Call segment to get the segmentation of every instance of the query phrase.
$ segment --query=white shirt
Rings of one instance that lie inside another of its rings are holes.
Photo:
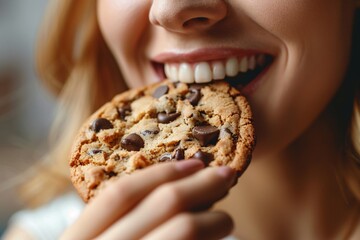
[[[54,200],[48,204],[36,209],[30,210],[23,210],[16,213],[11,217],[10,222],[11,224],[15,224],[30,233],[35,239],[44,240],[58,239],[62,233],[67,227],[73,223],[80,214],[85,204],[83,202],[75,193],[69,193]]]

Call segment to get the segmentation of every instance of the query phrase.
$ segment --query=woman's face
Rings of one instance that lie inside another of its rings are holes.
[[[256,154],[261,155],[270,151],[279,151],[301,134],[321,113],[334,95],[342,81],[348,61],[351,37],[352,7],[351,0],[210,0],[206,1],[182,0],[98,0],[98,16],[101,30],[116,58],[127,83],[131,88],[163,80],[166,73],[167,78],[188,82],[205,82],[230,76],[234,83],[238,83],[241,90],[247,97],[253,109],[258,141]]]

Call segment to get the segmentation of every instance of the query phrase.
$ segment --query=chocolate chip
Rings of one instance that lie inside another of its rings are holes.
[[[178,118],[181,114],[179,113],[168,113],[170,114],[162,113],[158,113],[157,118],[159,123],[168,123],[173,121]]]
[[[164,161],[168,161],[172,159],[171,153],[165,152],[167,153],[162,154],[159,159],[159,161],[164,162]]]
[[[158,99],[159,98],[164,95],[168,93],[169,89],[170,88],[166,85],[161,85],[163,86],[159,86],[155,91],[154,90],[153,97]]]
[[[214,144],[218,138],[219,134],[220,131],[215,127],[210,125],[207,125],[203,126],[195,126],[192,131],[193,136],[200,142],[201,146],[205,146],[209,144]]]
[[[148,130],[144,130],[139,133],[144,136],[150,135],[154,135],[159,133],[159,130],[157,129],[152,130],[146,129]]]
[[[113,127],[112,123],[108,120],[104,118],[99,118],[95,120],[94,120],[90,128],[92,130],[96,132],[100,132],[98,131],[105,129],[109,129],[113,128]]]
[[[199,159],[204,162],[205,166],[208,166],[209,165],[211,161],[213,161],[214,158],[212,154],[210,153],[204,152],[200,150],[196,152],[192,157],[198,159]]]
[[[172,157],[173,159],[178,160],[183,160],[185,158],[185,154],[184,149],[180,148],[176,149]]]
[[[88,151],[89,154],[93,156],[94,155],[101,153],[102,153],[102,150],[98,149],[92,149]]]
[[[197,105],[200,100],[202,96],[200,90],[201,89],[195,89],[197,88],[192,89],[190,88],[189,92],[190,92],[188,96],[185,98],[188,99],[192,106],[193,104],[193,106]]]
[[[122,106],[117,109],[119,115],[122,120],[124,120],[126,116],[128,116],[129,115],[131,111],[131,107],[130,103],[128,103]]]
[[[138,135],[134,133],[132,133],[121,140],[121,147],[129,151],[138,151],[142,148],[144,147],[144,142],[142,138]]]

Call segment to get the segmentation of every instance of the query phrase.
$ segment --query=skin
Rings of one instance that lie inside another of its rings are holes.
[[[352,206],[347,204],[338,186],[333,164],[341,158],[337,133],[333,131],[334,117],[328,106],[342,83],[345,74],[350,52],[353,6],[350,0],[326,1],[322,0],[228,1],[155,0],[151,1],[99,0],[98,5],[98,15],[101,30],[118,63],[129,86],[136,87],[158,81],[150,61],[155,57],[165,52],[185,53],[204,48],[220,48],[225,47],[257,50],[271,54],[275,61],[252,90],[246,94],[254,113],[258,141],[251,166],[225,200],[217,204],[215,208],[230,212],[236,226],[233,234],[244,239],[323,239],[342,238],[346,233],[346,226],[351,219]],[[228,235],[231,228],[227,228],[227,217],[222,212],[212,226],[208,221],[211,217],[199,217],[197,212],[183,213],[184,207],[196,198],[186,199],[185,192],[176,197],[181,211],[173,211],[170,205],[163,202],[173,195],[156,189],[162,189],[162,183],[158,183],[154,193],[144,194],[142,202],[126,216],[116,216],[115,225],[126,224],[127,228],[111,227],[112,221],[102,226],[96,234],[106,230],[99,236],[115,237],[120,232],[130,232],[128,237],[157,236],[172,236],[179,239],[205,233],[211,229],[218,233],[215,238]],[[187,186],[186,192],[192,192],[196,184],[203,189],[209,188],[201,197],[208,204],[216,203],[209,194],[219,189],[209,185],[209,180],[194,182]],[[141,216],[154,215],[150,199],[157,193],[164,205],[165,211],[160,213],[162,221],[151,218],[144,220]],[[216,170],[205,170],[180,180],[185,182],[190,178]],[[185,226],[193,226],[179,231],[180,219],[187,219]],[[133,235],[132,221],[136,222],[138,235]],[[99,213],[98,208],[105,208],[99,204],[93,214]],[[143,225],[137,223],[140,219],[144,221]],[[200,17],[208,20],[201,22]],[[170,185],[179,183],[175,180]],[[201,214],[212,214],[206,211]]]
[[[258,0],[213,0],[209,1],[179,0],[98,0],[98,16],[101,30],[120,67],[126,81],[131,88],[156,82],[158,78],[151,65],[151,59],[164,52],[185,53],[202,48],[230,48],[253,49],[271,54],[274,58],[274,62],[252,90],[245,93],[253,109],[258,141],[251,165],[225,200],[219,202],[233,184],[235,174],[227,167],[201,170],[201,164],[195,160],[186,167],[175,164],[165,164],[149,168],[117,182],[87,206],[78,221],[65,232],[63,239],[80,239],[97,237],[101,239],[166,239],[169,235],[176,239],[217,239],[232,234],[242,239],[343,239],[353,218],[354,206],[348,203],[339,186],[334,164],[342,158],[336,131],[336,112],[332,111],[331,102],[343,81],[349,58],[354,7],[352,0],[276,0],[272,1]],[[359,229],[351,233],[354,239],[359,237]],[[207,209],[216,203],[215,212]],[[236,227],[231,233],[233,222]]]
[[[151,58],[165,52],[185,53],[202,48],[218,48],[225,47],[247,49],[253,49],[271,54],[275,60],[269,70],[259,81],[252,92],[246,94],[253,110],[258,141],[251,166],[225,201],[218,203],[217,208],[232,213],[236,228],[233,234],[244,239],[322,239],[343,238],[353,210],[343,197],[333,165],[342,158],[334,120],[336,115],[329,110],[329,103],[335,95],[343,81],[349,59],[354,6],[351,0],[342,0],[327,1],[323,0],[229,1],[214,0],[201,2],[188,0],[178,1],[161,0],[147,1],[101,0],[98,4],[98,14],[100,26],[104,36],[116,58],[128,84],[133,87],[155,82],[157,77],[151,66]],[[208,22],[200,21],[198,17],[207,18]]]
[[[145,170],[124,178],[105,189],[101,195],[89,203],[80,217],[63,235],[61,239],[91,239],[95,237],[99,239],[166,239],[171,231],[173,239],[218,239],[227,235],[233,225],[231,218],[223,212],[216,211],[212,212],[202,212],[201,209],[206,208],[223,197],[234,183],[236,174],[233,170],[227,167],[208,169],[198,172],[205,167],[200,160],[188,160],[174,164],[168,163],[150,167]],[[222,226],[219,230],[218,226]]]
[[[98,14],[101,29],[120,66],[122,72],[130,87],[136,87],[155,82],[157,78],[149,61],[154,57],[165,52],[176,52],[183,53],[198,49],[226,47],[257,50],[270,53],[275,57],[275,61],[254,92],[248,97],[255,115],[258,140],[256,155],[260,157],[273,152],[281,151],[308,128],[324,109],[334,95],[342,81],[348,61],[352,16],[350,0],[344,1],[305,0],[249,1],[227,1],[214,0],[199,4],[204,10],[193,11],[196,7],[190,0],[178,1],[139,1],[133,2],[117,0],[101,0],[98,4]],[[189,19],[209,15],[210,21],[207,25],[195,20],[187,27],[181,26]],[[215,8],[217,13],[210,15]]]

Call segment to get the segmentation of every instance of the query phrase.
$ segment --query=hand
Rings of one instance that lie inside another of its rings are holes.
[[[128,176],[121,177],[110,185],[87,205],[78,220],[63,234],[62,239],[90,239],[94,238],[103,239],[192,239],[218,239],[229,235],[233,226],[231,218],[225,213],[221,212],[209,211],[208,208],[227,194],[234,182],[236,177],[235,171],[227,167],[210,167],[200,171],[204,166],[200,160],[185,160],[174,163],[165,163],[152,166]]]

